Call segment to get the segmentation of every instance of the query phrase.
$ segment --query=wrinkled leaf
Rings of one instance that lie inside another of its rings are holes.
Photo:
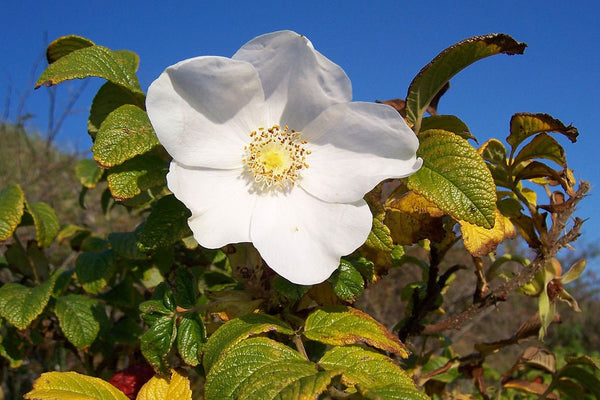
[[[555,162],[563,167],[567,167],[565,152],[561,145],[552,137],[544,133],[534,136],[533,140],[523,147],[516,156],[514,160],[514,164],[518,164],[524,161],[535,159],[547,159]]]
[[[168,316],[162,316],[154,319],[153,323],[149,328],[142,336],[140,340],[140,348],[147,361],[152,365],[155,370],[162,371],[166,370],[168,366],[166,358],[176,337],[177,330],[174,317]]]
[[[398,391],[402,390],[414,397],[406,397],[410,399],[414,398],[417,399],[428,398],[418,392],[411,377],[387,356],[361,346],[341,346],[332,348],[325,353],[318,363],[320,367],[326,370],[338,370],[342,371],[342,383],[349,387],[353,387],[357,386],[366,389],[374,389],[387,387],[391,387]]]
[[[100,252],[86,252],[79,254],[76,260],[75,267],[77,278],[79,282],[86,292],[93,294],[97,294],[104,289],[113,275],[116,267],[114,259],[114,254],[112,250]]]
[[[415,126],[415,132],[419,132],[422,118],[428,106],[437,94],[454,75],[469,65],[485,57],[501,53],[510,55],[523,53],[527,44],[518,42],[506,34],[490,34],[483,36],[478,36],[466,39],[446,49],[437,56],[417,74],[409,86],[406,102],[407,120]]]
[[[291,336],[294,332],[290,326],[284,322],[274,317],[267,314],[248,314],[232,320],[223,325],[215,332],[210,337],[204,348],[203,364],[206,371],[210,371],[220,355],[240,342],[250,336],[272,331],[276,331]]]
[[[94,98],[90,109],[90,113],[88,121],[88,132],[92,138],[95,138],[102,123],[111,112],[126,104],[131,104],[143,109],[145,105],[145,95],[140,92],[132,92],[123,87],[109,82],[107,82],[100,87]]]
[[[258,337],[245,340],[230,348],[224,352],[208,373],[205,388],[205,395],[207,400],[233,400],[243,398],[248,400],[251,398],[240,396],[248,381],[253,383],[255,391],[251,393],[245,393],[246,396],[253,395],[252,399],[263,399],[272,398],[275,394],[293,381],[305,376],[316,374],[317,370],[314,364],[306,360],[296,351],[280,343],[264,337]],[[275,374],[277,379],[271,378],[271,374]]]
[[[400,340],[372,317],[356,309],[342,306],[332,306],[318,309],[309,315],[306,322],[303,334],[306,338],[331,345],[344,345],[360,343],[365,343],[376,348],[393,353],[404,358],[408,357],[408,352]]]
[[[472,255],[478,257],[489,253],[495,250],[497,246],[505,240],[516,236],[515,228],[508,218],[503,216],[499,211],[496,211],[496,220],[493,228],[487,229],[461,221],[460,224],[464,245],[468,252]]]
[[[5,240],[12,236],[13,232],[17,227],[23,215],[24,209],[25,196],[20,186],[16,184],[13,184],[0,191],[0,241]]]
[[[492,228],[495,221],[496,197],[496,188],[492,177],[484,161],[467,141],[450,132],[430,130],[420,136],[420,146],[417,154],[424,159],[422,168],[408,178],[408,187],[421,195],[458,220],[463,220],[487,228]]]
[[[125,161],[137,156],[145,153],[159,144],[158,140],[145,111],[133,105],[125,104],[110,113],[102,123],[96,137],[92,150],[94,154],[94,159],[102,166],[106,168],[121,164]]]
[[[172,195],[168,195],[157,201],[154,206],[139,234],[138,246],[142,249],[147,250],[156,248],[169,246],[185,237],[189,236],[191,232],[187,223],[187,220],[191,215],[190,211],[178,200]]]
[[[526,139],[531,136],[540,133],[558,132],[566,136],[570,141],[574,143],[578,135],[578,130],[574,127],[570,125],[566,126],[560,121],[547,114],[518,113],[512,116],[510,124],[510,134],[507,138],[507,142],[514,148],[515,148]]]
[[[320,371],[315,374],[300,378],[290,383],[273,398],[273,400],[298,400],[296,399],[316,400],[320,394],[326,391],[327,387],[330,385],[332,378],[340,374],[338,371]]]
[[[54,400],[58,399],[65,400],[129,400],[125,394],[109,383],[95,377],[86,376],[75,372],[48,372],[43,374],[34,382],[33,389],[23,397],[29,400]]]
[[[103,312],[98,301],[95,299],[80,295],[72,294],[71,295],[63,296],[57,299],[55,311],[59,321],[61,329],[69,341],[78,348],[82,349],[91,345],[96,338],[100,330],[99,313]]]
[[[63,56],[48,66],[48,67],[41,75],[35,85],[35,89],[41,86],[52,86],[67,80],[76,79],[81,79],[89,77],[100,77],[131,90],[133,92],[141,92],[139,83],[134,71],[128,68],[128,65],[124,65],[118,56],[112,51],[106,47],[94,45],[77,49]]]
[[[160,376],[155,376],[145,383],[137,395],[136,400],[166,400],[170,399],[177,400],[192,400],[192,394],[189,379],[175,370],[171,370],[171,375],[169,380],[166,379]]]
[[[339,267],[331,276],[328,281],[332,286],[335,293],[340,299],[347,301],[353,300],[361,295],[364,289],[364,280],[360,272],[348,261],[342,259]]]
[[[177,334],[177,349],[183,360],[187,365],[195,366],[199,364],[199,356],[202,349],[202,345],[206,342],[206,334],[204,326],[199,316],[193,313],[186,313],[181,318],[178,325]]]
[[[48,302],[55,282],[54,277],[37,286],[30,288],[17,283],[8,283],[0,287],[0,315],[11,324],[20,329],[26,329],[36,317],[41,314]]]
[[[126,161],[123,163],[110,169],[107,176],[108,186],[113,197],[118,200],[130,199],[148,189],[166,184],[166,174],[168,171],[168,163],[155,155],[149,154],[144,154]]]

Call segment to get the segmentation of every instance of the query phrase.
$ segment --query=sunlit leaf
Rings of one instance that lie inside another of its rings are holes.
[[[417,154],[423,158],[423,165],[420,170],[408,178],[408,187],[421,195],[458,220],[463,220],[487,228],[492,228],[495,220],[496,185],[485,163],[476,151],[467,141],[452,133],[436,130],[430,130],[420,135],[420,146]]]
[[[170,380],[160,376],[155,376],[145,383],[140,390],[135,400],[167,400],[171,399],[176,400],[192,400],[192,393],[189,379],[175,370],[171,370]]]
[[[11,324],[20,329],[26,329],[36,317],[41,314],[48,303],[55,282],[54,277],[37,286],[30,288],[17,283],[7,283],[0,287],[0,315]]]
[[[91,345],[96,338],[100,330],[100,322],[97,314],[105,311],[100,309],[100,303],[95,299],[80,295],[72,294],[71,295],[63,296],[57,299],[55,311],[59,321],[61,329],[69,341],[78,348],[85,348]]]
[[[264,337],[258,337],[245,340],[226,351],[219,359],[208,374],[205,387],[205,395],[207,400],[230,400],[241,399],[252,400],[273,399],[289,386],[302,385],[299,381],[303,378],[314,376],[318,373],[315,364],[306,360],[296,351],[280,343]]]
[[[480,146],[478,152],[484,160],[498,165],[502,165],[506,164],[507,153],[505,147],[501,142],[496,139],[490,139]]]
[[[213,365],[222,354],[235,345],[250,336],[272,331],[276,331],[283,334],[292,335],[294,332],[288,324],[274,317],[267,314],[248,314],[232,320],[223,325],[215,332],[210,337],[204,348],[203,364],[206,371],[210,371]]]
[[[476,61],[489,56],[501,53],[510,54],[523,54],[526,44],[518,42],[506,34],[490,34],[483,36],[478,36],[466,39],[446,49],[437,56],[417,74],[409,86],[406,101],[407,120],[415,126],[415,131],[419,132],[422,118],[427,108],[436,95],[452,77],[460,71]]]
[[[0,241],[5,240],[12,236],[13,232],[17,227],[23,215],[24,209],[25,196],[20,186],[16,184],[13,184],[0,191]]]
[[[129,400],[125,394],[109,383],[95,377],[86,376],[75,372],[48,372],[41,375],[33,384],[33,390],[26,394],[24,398],[30,400],[55,400],[59,399],[64,400]]]
[[[331,306],[318,309],[310,314],[306,320],[303,335],[309,339],[332,345],[342,345],[364,343],[376,348],[393,353],[403,358],[408,357],[408,352],[400,340],[372,317],[356,309],[342,306]]]
[[[519,151],[514,160],[514,164],[518,164],[521,162],[536,159],[547,159],[555,162],[565,168],[567,164],[564,149],[554,138],[544,133],[534,136],[533,140],[526,145]]]
[[[373,215],[373,223],[371,231],[368,236],[365,245],[376,250],[390,252],[393,248],[393,241],[390,235],[390,230],[384,223],[385,211],[380,200],[380,190],[375,189],[375,190],[367,194],[365,198]]]
[[[326,370],[337,370],[342,371],[342,382],[349,387],[361,387],[364,389],[372,389],[376,391],[380,388],[384,388],[391,387],[386,390],[399,391],[404,391],[407,395],[406,399],[427,399],[425,395],[419,393],[411,377],[391,359],[384,355],[360,346],[337,346],[327,351],[319,361],[317,365]]]
[[[507,142],[514,148],[515,148],[526,139],[531,136],[540,133],[558,132],[566,136],[571,142],[575,142],[578,135],[578,130],[572,126],[566,126],[560,121],[546,114],[517,113],[511,118],[510,127],[510,134],[507,138]]]
[[[92,148],[95,160],[104,167],[109,167],[121,164],[125,161],[150,150],[159,144],[158,140],[145,111],[133,105],[125,104],[110,113],[102,123],[99,130],[96,135],[96,139]]]
[[[41,75],[35,85],[35,89],[41,86],[52,86],[67,80],[76,79],[81,79],[89,77],[100,77],[131,90],[133,92],[141,92],[139,83],[134,71],[130,70],[130,65],[124,65],[120,57],[106,47],[94,45],[95,46],[84,47],[74,50],[58,59],[50,65]]]
[[[487,229],[463,221],[459,221],[463,238],[464,246],[471,255],[476,256],[482,256],[495,250],[498,245],[506,239],[515,237],[516,233],[515,228],[508,218],[503,216],[499,211],[496,211],[496,221],[493,228]]]

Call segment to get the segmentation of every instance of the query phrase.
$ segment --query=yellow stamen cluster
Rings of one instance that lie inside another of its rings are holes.
[[[279,125],[274,125],[267,129],[261,127],[250,133],[251,143],[245,147],[246,156],[243,160],[254,177],[255,181],[264,189],[276,185],[281,188],[285,188],[291,185],[293,186],[298,178],[300,170],[307,168],[306,157],[311,152],[305,149],[306,141],[300,140],[300,134],[286,125],[282,131]]]

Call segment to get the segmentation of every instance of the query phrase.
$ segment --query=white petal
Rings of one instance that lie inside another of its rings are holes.
[[[221,57],[199,57],[186,60],[167,68],[149,87],[146,103],[148,114],[159,140],[172,157],[181,163],[191,166],[222,168],[236,168],[242,166],[243,147],[249,140],[249,133],[265,123],[266,115],[263,92],[257,71],[248,63]]]
[[[257,196],[249,190],[252,186],[241,170],[224,170],[200,168],[190,168],[173,161],[170,166],[170,170],[167,176],[168,187],[180,201],[184,203],[191,211],[192,215],[188,221],[190,227],[198,243],[207,248],[218,248],[230,243],[250,242],[250,223]]]
[[[405,177],[417,171],[422,164],[422,160],[416,157],[418,142],[416,136],[396,111],[387,105],[372,103],[355,102],[335,105],[325,111],[302,132],[302,138],[309,142],[307,148],[313,152],[306,158],[309,168],[302,171],[300,184],[305,190],[323,200],[331,202],[354,202],[361,198],[376,185],[385,179]]]
[[[309,40],[305,37],[290,31],[280,31],[257,37],[246,44],[233,56],[234,59],[248,61],[258,70],[265,95],[273,121],[297,130],[301,130],[331,104],[351,102],[352,92],[350,80],[342,69],[313,48]]]
[[[372,216],[368,207],[364,201],[348,204],[326,203],[308,194],[301,189],[295,188],[285,195],[261,197],[257,202],[251,225],[252,242],[268,265],[279,274],[294,283],[307,285],[319,283],[327,279],[339,265],[341,256],[349,254],[365,242],[372,225]]]

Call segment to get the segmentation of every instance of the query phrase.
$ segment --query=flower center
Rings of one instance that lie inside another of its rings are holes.
[[[251,143],[245,147],[246,155],[243,161],[253,175],[256,182],[264,189],[276,185],[282,188],[294,185],[299,176],[300,169],[308,168],[305,157],[311,153],[305,147],[307,142],[300,139],[300,134],[286,125],[282,131],[279,125],[274,125],[268,129],[261,127],[250,133]]]

